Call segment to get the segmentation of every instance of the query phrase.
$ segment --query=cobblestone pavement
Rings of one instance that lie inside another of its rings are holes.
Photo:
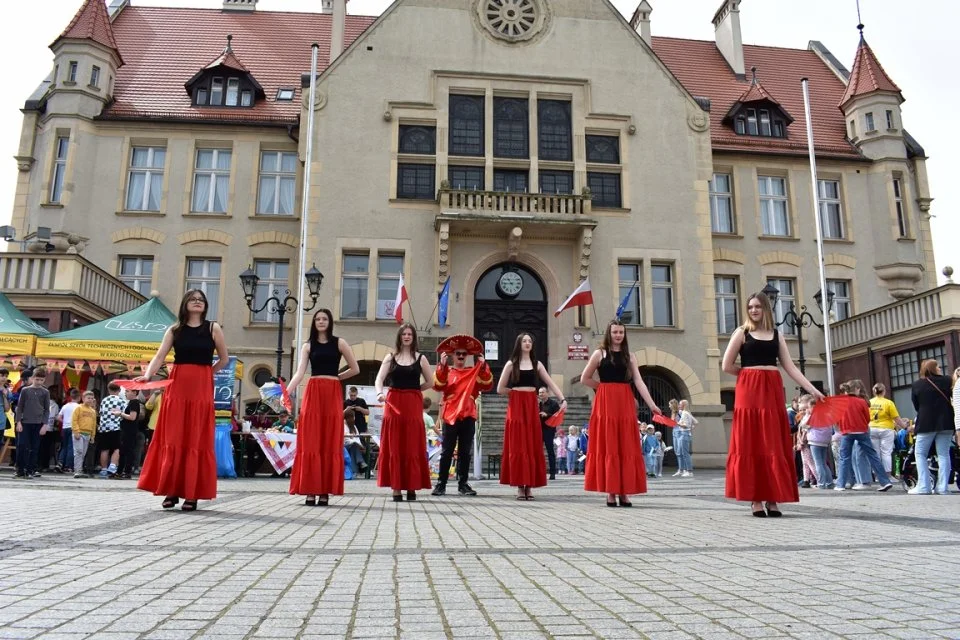
[[[960,496],[906,496],[899,488],[888,494],[803,490],[801,505],[788,505],[781,520],[751,518],[746,507],[724,500],[721,472],[698,472],[693,479],[654,479],[649,495],[635,497],[635,509],[606,509],[603,497],[582,493],[582,476],[564,478],[537,492],[534,502],[516,502],[510,489],[489,481],[473,483],[481,496],[432,498],[423,491],[418,502],[395,503],[371,481],[348,482],[346,495],[326,508],[309,508],[286,493],[286,481],[265,479],[221,481],[221,497],[196,513],[162,512],[157,498],[135,490],[132,481],[76,480],[58,475],[28,482],[0,477],[0,638],[59,640],[149,638],[598,638],[960,638]]]

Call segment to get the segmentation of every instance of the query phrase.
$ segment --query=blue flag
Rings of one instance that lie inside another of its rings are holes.
[[[632,286],[631,286],[626,295],[620,303],[616,311],[616,319],[620,321],[624,312],[629,304],[633,292],[636,287],[636,283]]]
[[[439,299],[438,322],[441,327],[445,327],[447,323],[449,303],[450,285],[450,278],[448,275],[448,278],[444,285],[442,290],[439,295]]]

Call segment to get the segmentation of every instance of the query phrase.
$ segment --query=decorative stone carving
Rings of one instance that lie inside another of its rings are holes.
[[[700,132],[706,131],[709,127],[709,117],[701,111],[700,111],[689,114],[688,119],[688,125],[693,131]]]
[[[592,241],[593,229],[586,228],[581,231],[580,242],[579,271],[580,278],[588,278],[592,251]]]
[[[28,156],[15,156],[15,160],[17,161],[18,170],[22,172],[30,171],[35,161],[35,158]]]
[[[892,297],[899,300],[911,297],[917,293],[917,285],[922,280],[923,268],[921,264],[897,263],[875,266],[874,271],[888,289]]]
[[[482,29],[488,34],[499,40],[511,43],[528,42],[543,32],[550,18],[550,12],[545,0],[476,0],[476,16]]]
[[[327,104],[327,97],[325,93],[317,89],[315,93],[314,104],[314,109],[317,111],[321,110]],[[309,99],[310,93],[309,88],[304,88],[302,91],[302,108],[306,110],[309,106]]]
[[[450,233],[449,228],[450,226],[448,222],[442,222],[439,227],[438,238],[438,283],[441,287],[445,283],[449,274],[449,263]]]

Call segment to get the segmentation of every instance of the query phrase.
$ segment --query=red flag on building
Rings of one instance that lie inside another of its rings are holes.
[[[399,279],[394,311],[394,316],[398,324],[403,324],[402,307],[403,303],[408,300],[408,296],[402,273]]]
[[[588,278],[581,282],[577,288],[564,302],[555,312],[555,317],[557,317],[565,310],[572,307],[588,305],[593,303],[592,293]]]

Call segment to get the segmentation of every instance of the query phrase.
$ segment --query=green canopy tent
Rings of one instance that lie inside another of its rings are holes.
[[[50,335],[48,331],[31,320],[18,309],[14,305],[5,294],[0,293],[0,356],[4,357],[13,356],[33,356],[36,345],[37,337],[45,337]]]
[[[43,337],[37,340],[35,355],[49,362],[54,361],[63,366],[68,362],[73,362],[75,367],[80,363],[87,363],[93,368],[119,362],[129,365],[141,365],[151,359],[159,346],[166,330],[176,322],[176,317],[158,298],[152,298],[142,305],[124,314],[96,323]],[[172,362],[173,357],[171,353],[167,360]]]

